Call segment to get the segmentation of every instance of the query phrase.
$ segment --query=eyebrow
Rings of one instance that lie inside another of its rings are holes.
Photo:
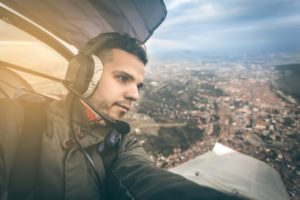
[[[134,80],[134,77],[130,74],[126,73],[128,72],[122,71],[117,71],[119,70],[113,72],[114,75],[124,75],[128,77],[129,79]]]

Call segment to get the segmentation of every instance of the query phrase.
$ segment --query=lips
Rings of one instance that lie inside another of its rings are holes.
[[[126,111],[126,112],[129,111],[130,108],[131,107],[125,104],[122,104],[116,103],[117,106],[120,107]]]

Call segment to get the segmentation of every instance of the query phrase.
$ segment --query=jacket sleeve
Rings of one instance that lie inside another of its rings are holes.
[[[174,200],[185,199],[189,200],[193,199],[202,200],[223,200],[240,199],[237,197],[233,197],[209,188],[201,186],[188,180],[181,176],[162,169],[155,166],[141,146],[132,136],[127,143],[122,153],[121,153],[112,167],[112,171],[107,183],[107,187],[108,199],[120,199],[155,200],[170,199]]]

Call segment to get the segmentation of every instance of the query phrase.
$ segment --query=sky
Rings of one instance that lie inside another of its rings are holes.
[[[162,24],[154,33],[146,44],[149,52],[153,54],[181,51],[193,51],[211,54],[234,54],[243,53],[247,54],[258,53],[300,53],[300,0],[164,0],[168,12],[166,20]]]

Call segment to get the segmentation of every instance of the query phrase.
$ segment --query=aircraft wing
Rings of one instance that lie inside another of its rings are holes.
[[[219,143],[216,143],[213,150],[197,157],[187,162],[170,169],[171,172],[179,174],[200,185],[212,188],[229,194],[248,199],[259,200],[288,200],[288,195],[280,176],[276,170],[265,163],[250,156],[238,152]]]
[[[110,32],[114,31],[119,32],[125,32],[136,38],[142,42],[144,42],[151,36],[153,32],[162,22],[165,18],[167,13],[163,0],[79,0],[20,0],[1,0],[1,2],[44,28],[66,42],[78,48],[88,41],[90,39],[103,32]]]

